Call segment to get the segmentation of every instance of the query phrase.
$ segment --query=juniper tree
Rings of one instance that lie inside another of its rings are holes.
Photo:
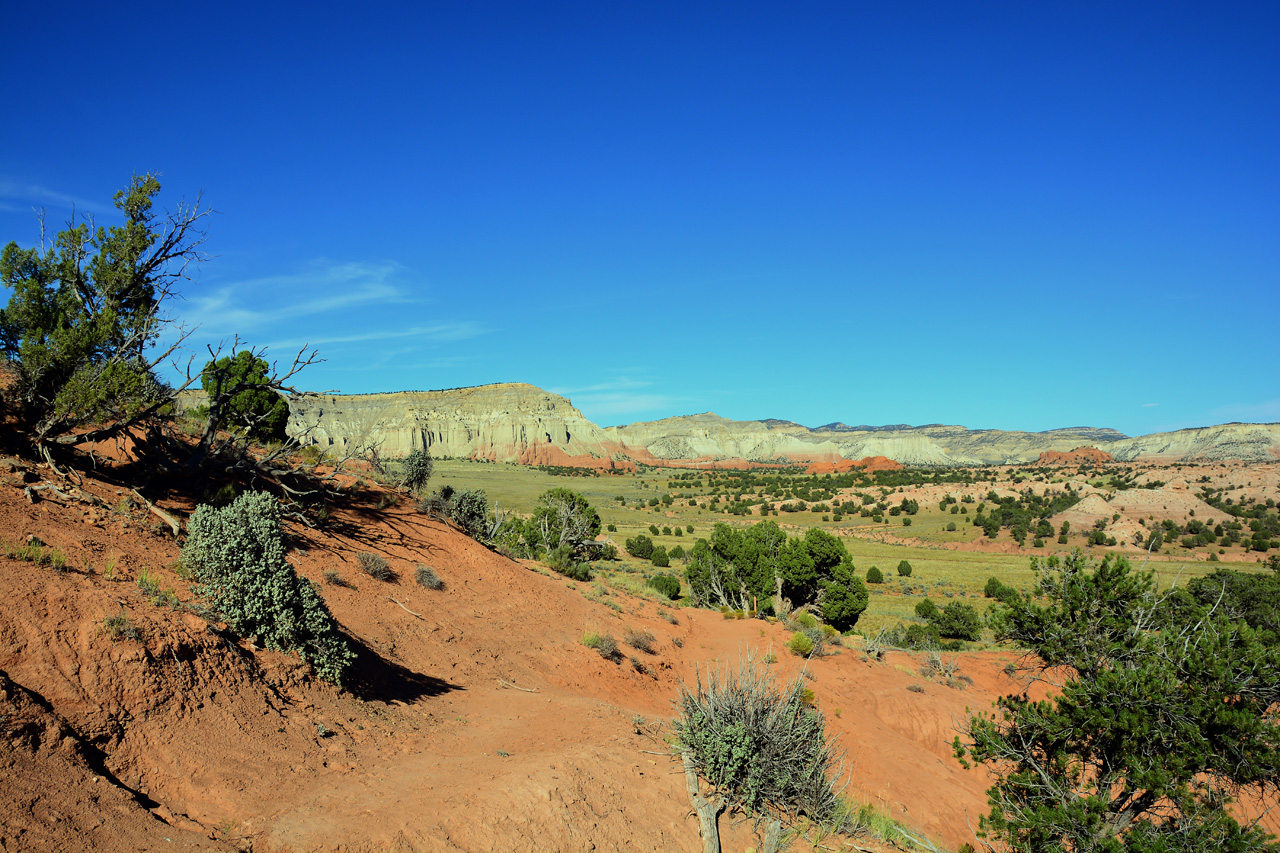
[[[1152,572],[1133,570],[1125,559],[1108,555],[1095,566],[1077,551],[1052,570],[1039,563],[1037,592],[1049,600],[1043,605],[1030,598],[1012,597],[993,614],[995,634],[1027,649],[1029,671],[1055,688],[1047,699],[1033,700],[1026,692],[997,700],[998,716],[974,715],[954,747],[960,761],[992,765],[999,779],[989,792],[991,811],[980,823],[987,838],[1026,853],[1045,851],[1273,851],[1277,849],[1255,825],[1240,825],[1226,807],[1240,791],[1275,792],[1280,775],[1280,724],[1275,711],[1280,700],[1280,651],[1264,644],[1246,623],[1231,621],[1211,604],[1206,607],[1180,591],[1157,593]]]

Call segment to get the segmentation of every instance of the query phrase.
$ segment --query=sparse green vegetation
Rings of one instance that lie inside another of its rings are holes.
[[[622,656],[616,639],[608,633],[590,632],[584,634],[583,641],[584,645],[597,651],[601,657],[616,663],[621,660]]]
[[[132,624],[126,613],[122,611],[121,613],[108,617],[104,621],[104,630],[108,637],[114,642],[124,639],[137,640],[142,639],[142,632],[138,627]]]

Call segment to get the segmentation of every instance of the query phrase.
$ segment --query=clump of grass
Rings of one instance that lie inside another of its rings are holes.
[[[393,580],[395,576],[386,559],[380,555],[366,552],[357,555],[357,564],[360,570],[373,579],[386,582]]]
[[[676,635],[671,638],[672,644],[677,648],[683,648],[684,642],[682,637]]]
[[[136,579],[136,583],[145,598],[149,600],[152,605],[159,606],[166,605],[176,610],[180,603],[177,597],[172,591],[163,588],[157,575],[142,569]]]
[[[662,618],[674,626],[678,626],[680,624],[676,615],[668,610],[662,610],[659,614]]]
[[[655,636],[651,631],[645,630],[638,630],[628,627],[624,635],[624,640],[626,643],[639,651],[650,654],[654,654],[656,640]]]
[[[918,684],[914,683],[907,686],[907,690],[912,692],[919,693],[923,694],[925,691],[923,687]]]
[[[608,633],[588,632],[583,636],[583,642],[587,647],[595,649],[601,656],[607,660],[618,662],[622,656],[616,639]]]
[[[444,582],[438,575],[433,568],[422,564],[416,566],[415,575],[415,579],[417,583],[425,589],[434,590],[441,590],[444,586]]]
[[[107,617],[104,621],[104,629],[108,637],[114,642],[124,639],[140,640],[142,636],[141,630],[130,622],[126,613],[122,611],[121,613]]]
[[[35,536],[30,536],[27,542],[20,544],[5,542],[3,548],[4,556],[33,564],[50,567],[61,572],[67,570],[68,562],[66,556],[56,549],[46,546],[44,542]]]
[[[146,598],[154,598],[162,594],[162,589],[159,581],[157,577],[144,569],[139,572],[136,579],[136,584]]]
[[[323,571],[323,577],[326,584],[342,587],[347,587],[348,583],[344,580],[338,571],[334,569],[327,569]]]

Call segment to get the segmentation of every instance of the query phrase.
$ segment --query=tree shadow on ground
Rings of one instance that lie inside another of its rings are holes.
[[[359,638],[344,631],[347,640],[356,656],[344,681],[344,687],[361,700],[388,703],[395,701],[410,703],[422,698],[428,698],[466,689],[459,685],[415,671],[384,657]]]

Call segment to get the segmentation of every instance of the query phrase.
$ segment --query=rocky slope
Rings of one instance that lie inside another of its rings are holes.
[[[528,384],[508,383],[440,391],[355,395],[317,395],[293,403],[289,431],[323,447],[340,450],[380,440],[383,455],[398,456],[423,447],[437,457],[459,457],[523,463],[631,467],[636,463],[667,465],[675,463],[824,463],[881,456],[902,464],[943,466],[1033,463],[1045,452],[1064,453],[1092,447],[1121,461],[1238,460],[1263,463],[1280,457],[1280,424],[1228,424],[1131,438],[1113,429],[1079,427],[1033,432],[975,429],[951,425],[871,427],[834,423],[813,429],[783,420],[735,421],[708,413],[602,428],[591,422],[565,398]]]

